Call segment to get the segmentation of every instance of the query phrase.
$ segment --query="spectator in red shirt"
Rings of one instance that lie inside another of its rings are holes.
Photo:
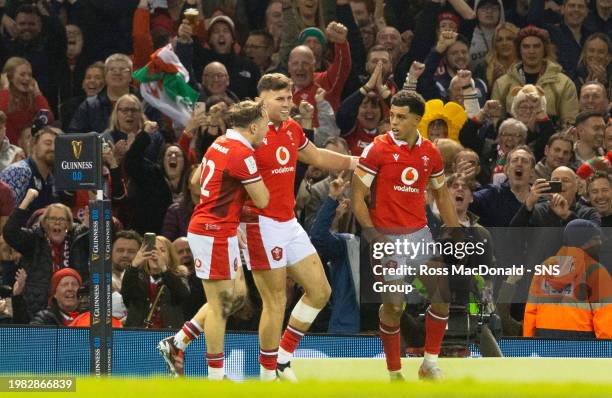
[[[306,101],[316,107],[315,96],[318,86],[326,90],[326,99],[336,112],[340,104],[340,97],[351,68],[350,48],[347,42],[347,28],[336,22],[331,22],[326,29],[327,41],[334,43],[334,58],[325,72],[314,73],[315,57],[311,49],[306,46],[297,46],[290,52],[288,66],[289,74],[293,81],[293,101],[297,107],[301,101]],[[316,112],[313,121],[314,126],[318,128],[318,118]]]
[[[4,111],[7,116],[6,126],[7,130],[7,136],[12,144],[16,144],[19,136],[19,132],[30,124],[38,110],[43,109],[49,109],[49,104],[47,100],[41,93],[36,82],[32,76],[32,68],[30,63],[26,59],[18,57],[12,57],[4,64],[3,73],[6,73],[9,84],[8,88],[4,89],[0,91],[0,110]]]

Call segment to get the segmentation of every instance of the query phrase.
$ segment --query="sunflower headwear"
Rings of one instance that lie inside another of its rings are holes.
[[[425,112],[418,126],[419,131],[423,137],[428,138],[428,128],[431,122],[438,120],[442,120],[446,123],[448,134],[446,138],[448,138],[458,142],[459,131],[467,120],[467,113],[463,107],[457,103],[451,102],[444,104],[442,100],[438,99],[426,101]]]

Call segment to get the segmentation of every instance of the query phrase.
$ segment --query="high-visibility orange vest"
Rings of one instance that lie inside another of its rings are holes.
[[[81,314],[74,319],[68,326],[71,327],[87,327],[91,326],[90,313],[89,311]],[[120,320],[112,316],[112,328],[122,328],[123,326]]]
[[[525,310],[523,326],[523,335],[527,337],[541,336],[548,337],[594,336],[598,338],[612,338],[612,279],[606,269],[583,250],[575,247],[562,247],[556,255],[547,259],[543,264],[550,265],[559,265],[561,271],[560,275],[537,275],[533,277]]]

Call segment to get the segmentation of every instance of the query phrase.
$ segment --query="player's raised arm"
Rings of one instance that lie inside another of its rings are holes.
[[[354,170],[358,162],[358,158],[353,156],[340,154],[326,149],[316,147],[312,142],[309,142],[306,147],[301,150],[298,154],[298,160],[322,169],[331,170]]]
[[[257,207],[261,209],[268,207],[270,196],[269,191],[263,181],[264,180],[259,180],[259,181],[252,183],[244,185],[245,189],[255,205]]]

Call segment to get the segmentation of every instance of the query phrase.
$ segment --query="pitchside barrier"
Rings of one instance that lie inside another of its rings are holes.
[[[0,331],[0,374],[8,375],[25,374],[54,374],[85,375],[90,373],[89,328],[14,326],[1,326]],[[112,366],[113,376],[147,377],[168,375],[164,363],[156,349],[157,342],[175,332],[132,329],[113,330]],[[546,340],[542,339],[504,338],[498,342],[505,357],[612,358],[612,340]],[[384,357],[379,337],[369,335],[306,335],[295,355],[302,358],[379,358]],[[257,377],[259,373],[258,356],[259,352],[257,335],[253,333],[230,333],[226,336],[225,365],[229,378],[238,379]],[[189,346],[186,355],[186,374],[190,376],[206,376],[204,337]],[[476,347],[470,346],[473,358],[481,356]]]

